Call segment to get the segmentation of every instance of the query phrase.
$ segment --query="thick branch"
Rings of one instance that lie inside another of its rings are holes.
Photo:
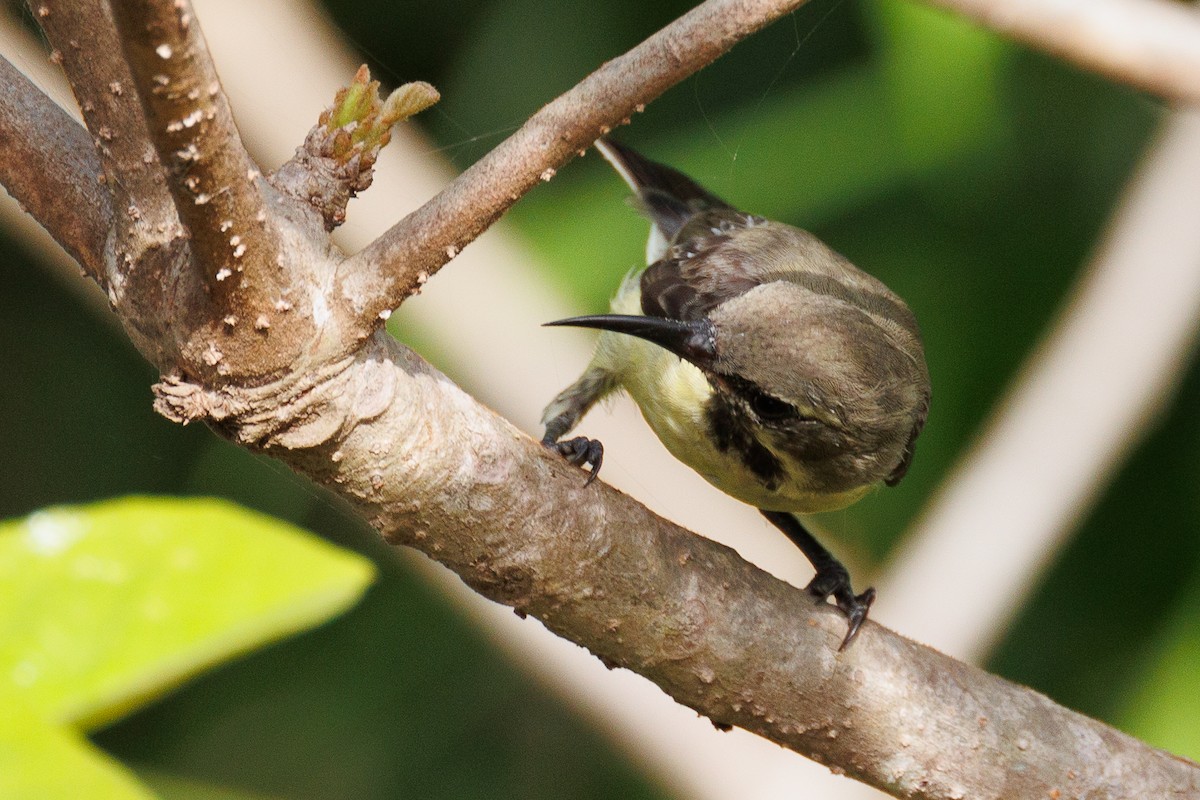
[[[57,49],[54,60],[63,65],[99,150],[115,209],[107,245],[90,255],[102,265],[110,297],[137,347],[164,372],[180,371],[214,381],[263,381],[295,366],[297,354],[307,348],[315,334],[314,323],[326,314],[323,294],[315,309],[304,290],[315,287],[310,274],[331,274],[331,247],[311,209],[280,200],[244,151],[201,34],[186,0],[79,0],[73,4],[36,1],[31,8]]]
[[[88,133],[5,59],[0,58],[0,95],[6,99],[0,106],[0,151],[6,155],[0,162],[0,182],[24,207],[102,287],[106,285],[101,256],[111,221],[110,193],[100,185],[102,167]]]
[[[203,283],[225,313],[243,312],[256,293],[265,290],[260,275],[273,268],[279,242],[268,217],[257,168],[243,148],[227,101],[189,3],[179,0],[114,0],[113,12],[133,77],[133,87],[147,112],[150,139],[161,161],[169,167],[168,184],[180,218],[189,232],[193,259],[203,273]]]
[[[339,269],[339,277],[348,294],[362,295],[368,286],[372,295],[361,316],[364,325],[375,326],[379,315],[397,307],[432,275],[540,181],[549,180],[558,168],[591,145],[598,138],[678,82],[700,70],[750,34],[804,4],[805,0],[708,0],[624,54],[606,63],[569,91],[538,111],[514,134],[465,172],[430,202],[406,217]]]
[[[1173,100],[1200,105],[1200,17],[1191,6],[1165,0],[973,0],[925,0],[931,4],[959,13],[999,32],[1114,79]]]
[[[1096,800],[1200,796],[1200,766],[1154,749],[1033,693],[869,623],[852,649],[836,653],[846,622],[831,606],[814,606],[807,594],[751,566],[729,549],[674,526],[604,484],[585,485],[585,477],[476,402],[382,332],[325,384],[230,395],[175,382],[159,386],[160,402],[168,411],[239,407],[244,411],[221,426],[243,443],[256,442],[354,503],[392,543],[414,546],[449,567],[481,594],[541,620],[554,632],[587,647],[607,663],[639,672],[680,702],[721,723],[738,725],[900,797],[963,798],[1085,797]],[[329,434],[330,426],[303,412],[311,404],[363,422]],[[280,427],[280,412],[309,421],[309,429]],[[328,438],[312,449],[295,449],[297,441],[309,442],[319,426]]]

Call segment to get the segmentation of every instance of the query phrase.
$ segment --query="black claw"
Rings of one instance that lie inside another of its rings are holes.
[[[871,605],[875,601],[876,591],[871,587],[861,594],[855,595],[851,587],[848,573],[841,564],[836,562],[819,572],[806,587],[806,591],[815,598],[817,603],[824,603],[829,597],[833,597],[838,607],[845,615],[848,621],[848,630],[839,648],[839,652],[846,650],[856,637],[863,623],[866,619]]]
[[[846,650],[856,637],[862,624],[866,620],[870,607],[875,599],[876,593],[873,587],[856,596],[848,588],[845,598],[837,597],[837,605],[846,614],[848,622],[848,630],[839,648],[839,652]]]
[[[853,593],[848,572],[842,564],[812,536],[798,520],[789,513],[759,509],[761,513],[792,540],[799,547],[816,569],[816,574],[805,589],[819,603],[824,603],[829,597],[833,597],[838,607],[848,619],[848,630],[839,648],[839,652],[847,649],[857,635],[875,598],[875,591],[872,587],[857,596]]]
[[[543,440],[543,445],[557,452],[573,465],[582,468],[591,467],[584,486],[590,485],[597,475],[603,461],[603,444],[598,440],[582,437],[575,437],[571,439],[560,441]]]

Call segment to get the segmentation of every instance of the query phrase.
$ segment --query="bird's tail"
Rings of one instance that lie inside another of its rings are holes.
[[[595,147],[612,166],[636,194],[640,210],[648,216],[667,241],[671,240],[683,225],[698,212],[715,208],[730,208],[728,204],[679,171],[648,159],[629,147],[606,137],[595,141]]]

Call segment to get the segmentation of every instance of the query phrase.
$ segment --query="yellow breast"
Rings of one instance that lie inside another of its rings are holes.
[[[785,476],[776,489],[770,489],[745,464],[737,452],[718,449],[711,434],[705,410],[713,391],[712,385],[697,367],[662,348],[636,337],[604,331],[599,338],[593,363],[612,372],[639,406],[646,421],[671,453],[725,493],[761,509],[805,513],[832,510],[851,505],[870,489],[866,486],[835,494],[814,491],[810,486],[803,464],[776,452],[785,468]],[[634,276],[630,276],[612,303],[612,312],[622,314],[640,314],[640,293]]]

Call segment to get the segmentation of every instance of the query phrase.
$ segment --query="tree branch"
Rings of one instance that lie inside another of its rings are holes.
[[[182,223],[190,233],[191,257],[202,267],[203,283],[225,316],[266,312],[261,296],[274,288],[263,275],[274,268],[278,248],[277,234],[269,220],[261,186],[261,174],[243,148],[233,118],[189,3],[179,0],[113,0],[114,17],[132,75],[133,88],[147,111],[149,136],[160,161],[169,166],[168,185]]]
[[[321,223],[313,210],[300,204],[265,201],[277,197],[244,151],[201,34],[186,0],[114,0],[84,0],[64,4],[37,1],[30,5],[56,49],[52,59],[63,66],[99,150],[113,204],[111,246],[93,256],[102,259],[110,297],[137,347],[164,372],[181,371],[213,381],[262,381],[296,366],[296,356],[311,344],[317,319],[331,312],[323,297],[315,310],[309,302],[316,285],[332,272],[330,242],[313,230]],[[290,313],[303,302],[306,313]]]
[[[102,0],[75,0],[65,3],[55,0],[39,0],[28,4],[52,45],[51,60],[63,68],[100,156],[114,205],[124,216],[138,220],[155,229],[176,226],[176,217],[157,156],[146,140],[146,120],[140,105],[132,90],[132,77],[107,3]],[[79,17],[87,19],[87,30],[80,30]]]
[[[413,546],[450,568],[479,593],[538,619],[559,635],[586,646],[608,665],[628,668],[652,680],[673,698],[722,724],[735,724],[900,797],[939,798],[1085,797],[1094,800],[1200,796],[1200,767],[1054,704],[1043,696],[951,659],[870,622],[849,651],[836,653],[846,622],[832,606],[814,605],[806,593],[751,566],[729,548],[682,530],[600,482],[586,487],[583,475],[477,403],[400,344],[380,332],[328,382],[303,394],[303,402],[331,406],[336,398],[355,398],[341,408],[362,421],[310,450],[290,447],[291,431],[276,432],[274,394],[238,395],[247,408],[232,435],[244,445],[255,442],[351,501],[393,544]],[[160,386],[160,398],[185,397],[192,406],[228,406],[212,393],[198,404],[194,386]]]
[[[364,326],[377,327],[379,314],[394,309],[540,181],[549,181],[558,168],[679,81],[699,71],[744,38],[804,4],[808,0],[707,0],[628,52],[609,61],[570,90],[539,110],[515,133],[461,175],[429,202],[403,219],[338,270],[339,283],[356,294],[364,284],[373,287],[374,293],[360,315]]]
[[[963,15],[999,32],[1116,80],[1181,103],[1200,104],[1200,17],[1192,6],[1159,0],[963,0],[926,0],[926,2]]]
[[[99,185],[102,168],[88,133],[5,59],[0,58],[0,95],[6,99],[0,106],[0,151],[6,155],[0,159],[0,182],[44,228],[53,233],[59,243],[84,269],[87,275],[104,287],[106,283],[101,256],[111,222],[112,209],[109,193]]]
[[[457,178],[441,193],[391,228],[339,270],[339,283],[353,285],[352,294],[364,280],[377,288],[378,295],[360,313],[365,327],[377,326],[379,316],[395,308],[541,180],[549,180],[564,163],[671,86],[712,62],[744,37],[804,4],[808,0],[708,0],[625,54],[609,62],[531,117],[520,130]],[[1050,4],[1039,0],[928,0],[1114,79],[1181,101],[1200,102],[1200,18],[1190,10],[1161,0],[1067,0]]]

